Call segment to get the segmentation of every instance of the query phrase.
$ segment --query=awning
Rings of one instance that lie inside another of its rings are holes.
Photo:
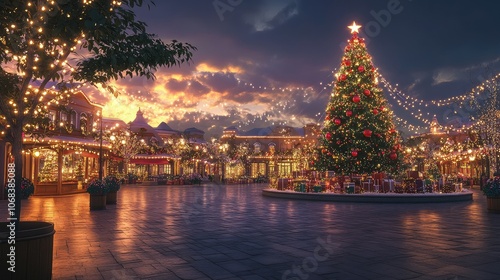
[[[131,158],[130,163],[135,164],[170,164],[172,161],[172,159],[145,159],[141,158],[139,159],[132,159]]]
[[[172,161],[176,159],[176,157],[172,155],[166,154],[149,155],[147,154],[139,154],[135,156],[130,160],[130,163],[137,164],[168,164],[172,162]]]

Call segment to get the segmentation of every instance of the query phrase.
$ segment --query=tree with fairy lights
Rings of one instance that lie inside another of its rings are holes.
[[[102,136],[105,141],[109,143],[110,147],[110,152],[118,156],[123,158],[124,167],[123,170],[124,174],[128,174],[128,166],[132,157],[140,153],[141,150],[148,148],[145,142],[138,134],[131,131],[129,127],[125,130],[119,129],[110,129],[109,131],[105,131]]]
[[[37,0],[0,1],[0,17],[2,24],[0,31],[0,132],[3,139],[12,144],[15,168],[15,196],[21,198],[20,187],[22,173],[22,140],[23,129],[37,119],[43,110],[43,106],[52,101],[58,104],[61,96],[68,95],[75,91],[75,85],[86,83],[113,91],[108,82],[125,77],[143,76],[149,79],[155,79],[154,71],[159,67],[168,67],[191,61],[193,46],[175,41],[166,44],[156,36],[146,31],[147,24],[137,20],[133,9],[142,6],[146,1],[136,0],[55,1]],[[16,199],[14,220],[19,221],[21,210],[20,200]]]
[[[496,79],[500,78],[500,74],[497,74],[493,83],[489,83],[484,86],[481,98],[473,98],[470,102],[471,108],[474,109],[471,116],[471,119],[476,122],[474,126],[476,136],[476,145],[482,145],[484,148],[487,168],[486,169],[486,176],[490,177],[492,171],[495,173],[500,173],[500,82]]]
[[[392,121],[393,114],[381,90],[378,86],[376,70],[372,63],[371,57],[368,53],[363,38],[358,37],[359,26],[354,23],[350,27],[352,36],[348,41],[339,71],[336,74],[337,80],[335,84],[331,98],[327,106],[324,127],[319,138],[319,146],[314,164],[315,168],[322,171],[332,170],[339,174],[365,174],[375,172],[382,172],[397,173],[402,166],[402,158],[400,137]]]

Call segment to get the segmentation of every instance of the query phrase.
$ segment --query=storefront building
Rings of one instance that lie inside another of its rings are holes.
[[[101,149],[100,143],[96,142],[92,134],[93,129],[100,118],[102,107],[92,102],[81,92],[76,92],[68,106],[63,110],[56,107],[48,107],[50,122],[49,129],[44,138],[32,138],[28,135],[23,138],[23,176],[31,180],[35,186],[34,195],[55,195],[84,192],[84,184],[94,177],[98,177],[99,169],[99,153]],[[2,181],[5,181],[6,165],[14,160],[11,151],[11,144],[0,140],[0,154],[1,158],[0,165],[3,171]],[[108,148],[104,143],[102,150],[104,158],[109,157]],[[106,170],[104,161],[102,170]]]
[[[311,157],[318,138],[319,126],[314,124],[309,124],[303,127],[299,128],[287,126],[276,126],[258,129],[253,129],[249,131],[240,131],[234,127],[230,127],[225,129],[221,138],[222,149],[230,156],[227,162],[224,163],[223,173],[225,180],[234,179],[243,176],[254,178],[262,176],[266,177],[277,176],[281,177],[294,176],[299,176],[306,173],[310,168],[309,166]]]
[[[460,131],[445,131],[439,123],[435,116],[430,123],[429,131],[409,138],[408,142],[405,148],[407,153],[411,155],[412,160],[410,170],[429,176],[430,163],[434,162],[437,166],[440,174],[447,178],[459,178],[465,180],[477,180],[483,174],[488,174],[489,165],[488,162],[487,150],[479,146],[477,139],[478,135],[472,133],[467,128]]]

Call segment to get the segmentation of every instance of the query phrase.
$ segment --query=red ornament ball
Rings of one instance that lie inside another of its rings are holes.
[[[361,99],[359,95],[354,95],[356,96],[353,96],[352,100],[354,103],[358,103],[362,100]]]
[[[363,93],[364,93],[365,96],[370,96],[371,92],[369,91],[371,90],[365,89]]]
[[[363,132],[363,134],[364,136],[369,138],[370,137],[372,136],[372,131],[368,129],[365,129]]]
[[[350,66],[351,65],[351,61],[349,60],[345,60],[344,64],[347,66]]]
[[[358,156],[358,152],[356,151],[352,151],[351,154],[353,157],[357,157]]]
[[[336,118],[334,121],[334,122],[336,125],[340,125],[342,123],[341,120],[342,119]]]
[[[364,72],[365,70],[364,66],[359,66],[358,69],[359,72]]]
[[[329,132],[328,131],[325,135],[325,137],[327,140],[331,140],[332,136],[333,135]]]
[[[396,160],[398,157],[397,153],[393,152],[389,154],[389,156],[391,160]]]
[[[347,110],[349,111],[346,111],[346,115],[347,117],[351,117],[353,113],[351,110]]]
[[[341,74],[339,77],[340,82],[341,81],[345,81],[347,77],[345,74]]]
[[[380,112],[375,108],[374,110],[373,108],[373,114],[376,115]]]

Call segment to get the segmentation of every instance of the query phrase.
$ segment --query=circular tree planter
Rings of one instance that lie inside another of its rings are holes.
[[[113,204],[117,204],[117,192],[115,191],[111,191],[106,194],[106,204],[109,205]]]
[[[90,210],[104,210],[106,209],[106,205],[107,195],[105,194],[98,194],[100,195],[95,194],[91,194],[90,197]]]
[[[38,279],[43,280],[52,278],[53,242],[53,237],[55,232],[53,223],[43,222],[28,221],[19,223],[19,229],[15,234],[10,231],[8,222],[0,222],[0,279],[15,279],[19,280],[24,279]],[[8,239],[13,233],[15,237],[15,244],[9,244],[13,239]],[[8,271],[14,265],[15,272]]]
[[[495,213],[500,213],[500,197],[487,197],[487,208],[488,212]]]

